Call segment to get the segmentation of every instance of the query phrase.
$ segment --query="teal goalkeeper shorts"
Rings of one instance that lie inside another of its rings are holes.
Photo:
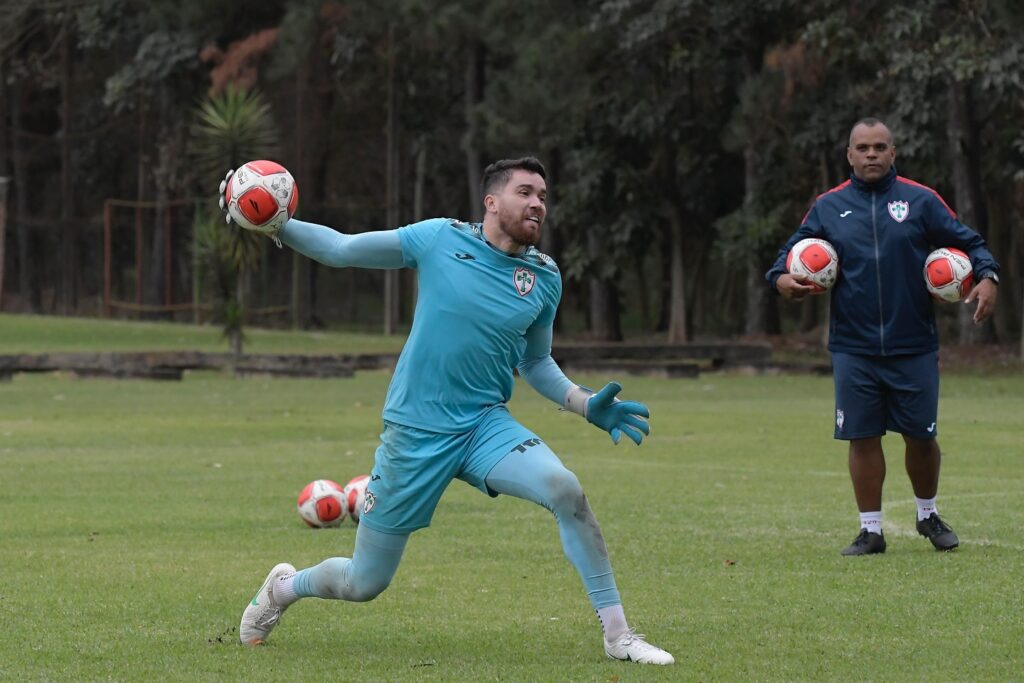
[[[459,479],[494,497],[498,494],[488,489],[485,480],[493,467],[513,450],[530,448],[542,443],[538,437],[515,420],[503,405],[490,410],[473,430],[460,434],[437,433],[387,422],[377,449],[360,523],[376,531],[395,534],[407,533],[429,526],[436,507],[444,491],[453,479]]]

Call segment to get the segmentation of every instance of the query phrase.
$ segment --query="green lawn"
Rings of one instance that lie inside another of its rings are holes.
[[[0,680],[273,681],[313,678],[370,681],[784,681],[1018,681],[1024,666],[1021,578],[1024,574],[1024,541],[1020,537],[1024,479],[1019,464],[1024,377],[944,377],[940,427],[945,458],[939,507],[962,537],[961,550],[939,555],[913,531],[914,507],[894,437],[885,511],[888,554],[844,559],[838,552],[858,530],[842,445],[831,440],[831,383],[829,378],[706,375],[694,381],[623,377],[626,397],[644,398],[652,408],[653,435],[640,447],[612,445],[606,435],[519,386],[512,407],[516,415],[543,436],[581,480],[602,523],[630,621],[678,658],[668,670],[606,661],[597,624],[578,579],[561,552],[553,519],[540,508],[506,497],[493,500],[456,481],[443,499],[430,529],[415,534],[391,589],[368,605],[306,600],[291,608],[265,648],[250,650],[236,645],[239,614],[272,565],[284,560],[302,567],[351,550],[355,527],[314,531],[301,524],[293,504],[302,485],[315,478],[345,479],[369,471],[388,373],[370,372],[339,380],[239,379],[216,373],[191,373],[181,382],[82,380],[63,375],[17,375],[0,389]],[[594,387],[605,377],[576,377]],[[118,328],[144,336],[146,326]]]

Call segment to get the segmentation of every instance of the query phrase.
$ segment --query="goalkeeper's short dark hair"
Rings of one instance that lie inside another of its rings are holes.
[[[510,180],[514,170],[523,170],[538,174],[546,180],[546,172],[544,166],[537,158],[531,156],[514,159],[505,159],[497,161],[487,166],[483,173],[481,183],[481,198],[487,195],[497,188],[504,187]]]

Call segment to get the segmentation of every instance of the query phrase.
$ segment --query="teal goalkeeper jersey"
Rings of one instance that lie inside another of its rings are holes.
[[[487,244],[478,225],[442,218],[423,221],[398,229],[404,265],[416,269],[419,290],[412,329],[401,354],[386,399],[383,416],[388,421],[435,432],[460,433],[472,429],[489,409],[510,400],[514,384],[513,371],[523,358],[527,331],[534,326],[552,327],[562,288],[559,271],[553,260],[531,247],[519,256],[508,255]]]

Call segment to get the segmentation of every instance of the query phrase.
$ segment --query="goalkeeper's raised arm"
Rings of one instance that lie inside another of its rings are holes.
[[[356,234],[344,234],[325,226],[298,220],[290,219],[276,235],[280,241],[306,256],[326,265],[334,267],[358,267],[380,269],[397,269],[405,266],[398,230],[379,231]]]
[[[405,266],[400,240],[397,230],[380,231],[355,234],[345,234],[328,227],[291,218],[279,229],[262,229],[238,223],[239,227],[256,231],[268,236],[280,245],[285,244],[308,257],[330,267],[358,267],[380,269],[397,269]],[[227,207],[227,189],[234,171],[229,171],[218,188],[220,209],[225,213],[226,222],[231,223],[232,219]]]

